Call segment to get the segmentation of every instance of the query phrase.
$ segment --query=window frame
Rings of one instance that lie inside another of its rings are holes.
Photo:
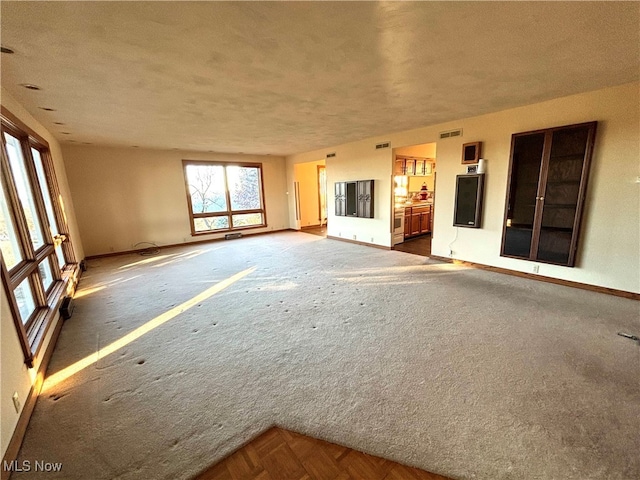
[[[22,122],[2,106],[0,112],[0,139],[2,144],[0,150],[0,170],[2,194],[6,197],[8,211],[14,226],[14,231],[22,259],[9,270],[6,265],[0,250],[0,274],[27,366],[33,367],[35,358],[40,354],[44,339],[57,316],[59,306],[67,292],[70,279],[75,280],[79,271],[70,238],[48,142]],[[5,132],[18,141],[23,158],[26,177],[43,237],[44,244],[34,250],[23,208],[17,189],[6,146]],[[36,306],[27,319],[22,318],[15,291],[26,279]],[[43,196],[44,194],[31,149],[38,151],[41,161],[53,216],[56,222],[55,237],[49,225],[49,213]],[[46,288],[39,268],[47,261],[53,280]],[[65,264],[63,268],[59,268],[56,250],[61,245]]]
[[[262,163],[242,162],[208,161],[192,160],[183,160],[183,174],[185,185],[191,232],[191,236],[209,235],[219,233],[264,228],[268,226],[264,191],[264,181]],[[227,210],[219,212],[194,213],[187,171],[187,166],[222,166],[224,174],[225,195]],[[254,168],[258,170],[260,185],[259,191],[260,197],[259,199],[261,208],[255,209],[234,210],[232,206],[227,173],[227,167],[237,167]],[[210,218],[213,217],[228,217],[229,228],[223,228],[211,230],[200,231],[196,231],[195,224],[195,220],[199,218]],[[247,214],[253,214],[258,213],[262,215],[262,224],[256,225],[238,226],[234,227],[232,219],[233,215]]]

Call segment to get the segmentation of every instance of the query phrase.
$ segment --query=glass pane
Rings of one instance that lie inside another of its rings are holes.
[[[589,130],[587,126],[560,130],[553,133],[546,188],[544,198],[542,220],[537,258],[546,261],[563,264],[568,264],[580,186]]]
[[[251,214],[237,214],[232,216],[233,228],[259,225],[263,225],[263,215],[260,213],[253,213]]]
[[[259,169],[254,167],[248,167],[228,166],[226,170],[232,211],[261,209],[261,186],[260,182]]]
[[[19,140],[5,132],[5,136],[8,156],[14,181],[24,213],[34,250],[45,244],[33,194],[30,185],[25,164],[20,145]]]
[[[224,167],[215,165],[187,165],[186,169],[187,181],[189,185],[189,191],[191,196],[192,208],[192,213],[206,213],[223,212],[228,211],[225,190]]]
[[[346,182],[346,216],[357,216],[357,197],[356,182]]]
[[[59,233],[59,229],[55,217],[50,193],[45,173],[43,162],[39,151],[33,148],[31,150],[34,162],[38,180],[45,206],[47,217],[51,231],[51,236],[53,237]]]
[[[229,218],[226,216],[216,216],[218,217],[195,218],[194,223],[195,231],[200,232],[223,229],[229,229]]]
[[[57,259],[57,263],[60,269],[63,269],[66,264],[62,247],[61,245],[58,245],[55,249]]]
[[[511,184],[504,244],[504,255],[515,256],[529,258],[530,253],[538,187],[545,135],[541,133],[516,137],[513,148]]]
[[[20,316],[23,323],[25,324],[35,309],[35,302],[33,293],[32,293],[28,278],[26,278],[14,291],[15,296],[18,306]]]
[[[44,289],[46,292],[54,282],[54,278],[49,260],[49,258],[44,259],[38,266],[43,283]]]
[[[10,214],[7,202],[3,191],[2,196],[3,203],[0,206],[0,247],[7,269],[10,270],[18,264],[23,258],[18,239],[14,222]]]

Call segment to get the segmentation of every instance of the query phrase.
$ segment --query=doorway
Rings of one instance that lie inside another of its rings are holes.
[[[436,171],[436,142],[396,148],[393,151],[393,190],[394,194],[392,202],[393,216],[393,249],[427,257],[431,255],[431,243],[433,236],[433,220],[435,211]]]
[[[303,232],[321,236],[326,236],[327,232],[327,185],[326,168],[325,159],[313,162],[308,162],[294,165],[296,213],[296,219],[299,230]]]

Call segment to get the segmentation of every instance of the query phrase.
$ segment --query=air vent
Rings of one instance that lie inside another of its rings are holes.
[[[390,142],[386,142],[382,143],[376,144],[375,148],[378,149],[382,149],[389,148],[390,146]]]
[[[439,135],[440,139],[442,139],[454,137],[461,137],[462,135],[462,129],[455,129],[457,130],[453,130],[442,132]]]
[[[332,158],[336,156],[336,153],[334,152],[332,153],[330,153],[326,154],[326,158]]]
[[[242,237],[242,234],[240,233],[229,233],[231,234],[226,234],[224,238],[225,238],[225,240],[237,239]]]

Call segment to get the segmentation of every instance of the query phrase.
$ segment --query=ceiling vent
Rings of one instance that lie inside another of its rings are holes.
[[[389,148],[390,146],[390,142],[386,142],[382,143],[376,144],[375,148],[378,149],[382,149]]]
[[[336,156],[336,154],[337,153],[334,152],[326,154],[326,158],[332,158]]]
[[[440,132],[439,137],[441,139],[456,137],[461,137],[462,135],[462,129],[457,129],[448,131],[442,132]]]

